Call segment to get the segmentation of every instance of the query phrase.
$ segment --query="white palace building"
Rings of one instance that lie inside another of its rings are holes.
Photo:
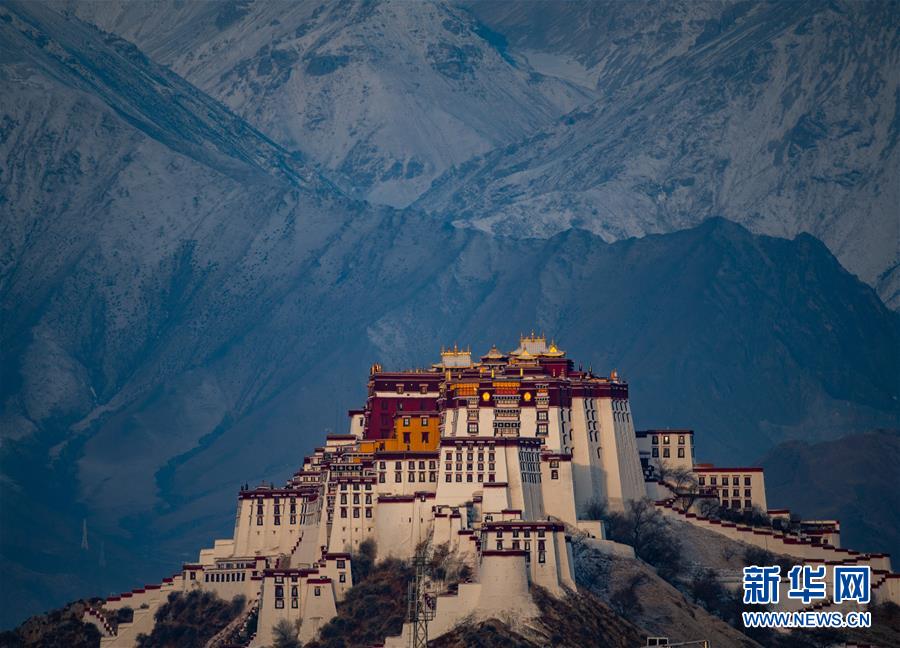
[[[841,550],[837,521],[808,522],[801,533],[788,534],[705,518],[699,504],[712,500],[734,510],[756,509],[780,517],[789,512],[768,509],[761,467],[724,468],[694,463],[694,436],[691,430],[635,430],[626,385],[614,372],[607,378],[576,368],[563,351],[540,335],[521,336],[518,347],[505,354],[494,348],[476,360],[464,349],[443,350],[439,362],[426,369],[389,373],[376,364],[371,367],[365,407],[350,411],[349,433],[328,436],[281,488],[265,485],[239,491],[233,538],[218,540],[172,578],[106,599],[101,609],[89,609],[84,618],[101,629],[103,647],[134,646],[138,634],[152,631],[155,612],[171,592],[210,590],[226,600],[241,593],[258,612],[258,629],[249,646],[271,646],[273,626],[282,619],[297,623],[300,641],[310,641],[336,613],[336,607],[352,584],[351,558],[365,540],[374,540],[378,558],[412,559],[419,548],[443,546],[469,569],[470,577],[452,588],[441,582],[429,582],[433,615],[427,634],[435,639],[466,617],[536,616],[528,585],[537,584],[558,595],[575,587],[571,542],[576,536],[602,551],[630,556],[631,548],[605,540],[602,521],[590,519],[592,510],[622,511],[629,501],[650,497],[663,513],[761,547],[810,562],[865,563],[873,567],[873,586],[889,599],[900,600],[900,579],[891,572],[888,556]],[[134,620],[112,630],[106,614],[126,606],[134,610]],[[667,477],[674,473],[691,475],[690,503],[682,507],[681,487]],[[405,624],[402,636],[387,638],[386,646],[408,646],[412,624]]]

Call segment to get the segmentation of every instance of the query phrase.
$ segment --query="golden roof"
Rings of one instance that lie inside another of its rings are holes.
[[[489,351],[484,355],[482,357],[483,360],[501,360],[506,358],[506,355],[501,352],[496,346],[497,345],[492,345]]]
[[[565,354],[565,352],[557,347],[554,341],[551,341],[549,348],[541,355],[548,357],[563,357]]]

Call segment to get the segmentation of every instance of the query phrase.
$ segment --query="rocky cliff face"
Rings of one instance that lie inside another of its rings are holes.
[[[390,366],[428,365],[441,343],[508,344],[521,329],[542,328],[600,372],[616,368],[630,380],[638,425],[686,425],[698,429],[701,459],[755,456],[784,438],[815,438],[892,423],[897,417],[898,318],[810,235],[788,240],[759,236],[719,218],[689,230],[609,243],[589,231],[574,229],[541,239],[506,238],[450,225],[444,216],[375,206],[350,198],[326,163],[281,145],[220,102],[129,43],[39,3],[0,6],[0,316],[0,470],[4,492],[0,557],[14,601],[4,600],[2,624],[88,592],[105,593],[160,579],[211,538],[229,533],[234,491],[244,481],[284,477],[327,427],[343,430],[345,409],[360,404],[367,365],[376,360]],[[90,549],[80,550],[82,521],[88,520]]]

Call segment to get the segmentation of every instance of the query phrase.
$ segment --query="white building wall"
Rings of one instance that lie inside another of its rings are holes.
[[[561,459],[552,455],[541,459],[541,486],[545,515],[553,516],[573,525],[577,525],[577,514],[576,510],[571,458]],[[552,478],[555,470],[556,479]]]
[[[743,510],[747,501],[764,512],[768,510],[766,497],[764,473],[760,470],[745,470],[738,468],[695,468],[694,475],[698,482],[698,487],[701,491],[706,490],[715,490],[721,502],[726,503],[730,508],[734,508],[732,503],[737,500],[740,504],[738,510]],[[723,485],[723,479],[727,480],[727,486]],[[701,477],[704,483],[700,485]],[[750,490],[750,495],[745,494]],[[737,485],[733,482],[737,479]]]
[[[336,615],[336,604],[331,581],[327,578],[311,578],[307,580],[304,595],[302,601],[302,623],[300,627],[299,638],[301,642],[305,644],[315,639],[321,627]]]
[[[291,553],[300,535],[304,499],[299,497],[295,498],[296,508],[295,522],[291,524],[289,510],[289,497],[267,494],[250,498],[241,498],[239,502],[234,541],[230,555],[239,556],[250,556],[261,554]],[[227,556],[218,551],[213,551],[212,556],[221,558]],[[275,516],[275,502],[278,498],[279,516]],[[261,505],[262,514],[258,513]]]
[[[489,475],[493,473],[495,482],[508,482],[507,456],[502,446],[496,446],[493,437],[472,437],[472,443],[462,443],[458,445],[442,445],[440,449],[441,454],[436,493],[436,504],[441,505],[459,506],[472,501],[476,495],[481,493],[489,479]],[[478,452],[484,452],[484,461],[483,482],[479,483],[477,479]],[[473,481],[467,481],[468,454],[470,448],[473,455]],[[447,452],[453,453],[451,461],[447,461]],[[492,452],[494,457],[493,462],[489,461]],[[490,470],[490,463],[494,464],[494,469]],[[449,462],[450,470],[446,470]],[[446,480],[449,474],[450,481]],[[458,452],[462,458],[457,457]]]
[[[282,577],[282,583],[276,583],[275,577],[267,576],[261,579],[260,594],[260,602],[256,636],[250,645],[254,648],[267,647],[272,645],[274,640],[273,629],[280,620],[285,619],[292,624],[298,623],[301,619],[301,603],[299,598],[302,593],[302,584],[300,580],[292,584],[288,578]],[[275,589],[278,585],[285,588],[284,607],[276,608]],[[298,587],[298,607],[292,607],[290,593],[290,587]]]
[[[413,556],[418,545],[425,539],[432,528],[434,520],[432,508],[434,503],[434,497],[387,497],[380,498],[376,511],[376,532],[375,537],[379,559],[390,557],[406,560]]]
[[[479,594],[477,609],[479,615],[488,618],[502,615],[516,618],[520,621],[537,616],[539,612],[530,596],[525,560],[525,552],[496,553],[487,551],[482,556],[480,571],[481,590]]]
[[[597,404],[600,438],[601,475],[605,482],[604,489],[610,510],[623,510],[627,501],[641,499],[645,492],[634,428],[627,399],[599,398]]]
[[[575,501],[574,506],[579,517],[593,501],[607,501],[609,495],[606,476],[603,472],[602,463],[597,451],[601,449],[602,441],[594,441],[594,438],[601,438],[599,434],[595,435],[588,427],[586,400],[592,400],[573,396],[571,425],[572,445],[572,458],[571,467]]]

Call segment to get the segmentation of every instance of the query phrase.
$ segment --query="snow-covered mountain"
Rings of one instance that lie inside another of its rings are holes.
[[[443,3],[346,1],[327,3],[309,0],[302,2],[80,2],[63,6],[106,29],[134,42],[153,59],[168,66],[229,107],[290,150],[303,152],[331,173],[345,187],[372,202],[404,206],[420,195],[437,175],[471,157],[524,136],[593,97],[594,93],[573,83],[537,73],[524,61],[510,57],[499,38],[462,10]]]
[[[300,2],[81,2],[58,0],[61,7],[128,39],[228,106],[289,150],[302,152],[348,193],[385,204],[406,205],[435,185],[416,205],[460,224],[511,236],[547,236],[570,227],[585,227],[608,240],[687,228],[711,216],[724,216],[760,233],[790,237],[805,231],[823,240],[847,268],[875,287],[888,305],[900,308],[900,160],[897,149],[900,84],[900,13],[896,0],[857,2],[555,2]]]
[[[478,228],[504,234],[545,236],[573,226],[589,228],[607,240],[684,228],[716,214],[741,223],[756,232],[788,237],[807,231],[825,242],[846,267],[877,288],[888,304],[900,307],[900,148],[900,6],[895,2],[647,3],[484,3],[474,3],[474,12],[540,70],[583,81],[602,94],[596,102],[511,145],[501,147],[446,174],[418,204]]]

